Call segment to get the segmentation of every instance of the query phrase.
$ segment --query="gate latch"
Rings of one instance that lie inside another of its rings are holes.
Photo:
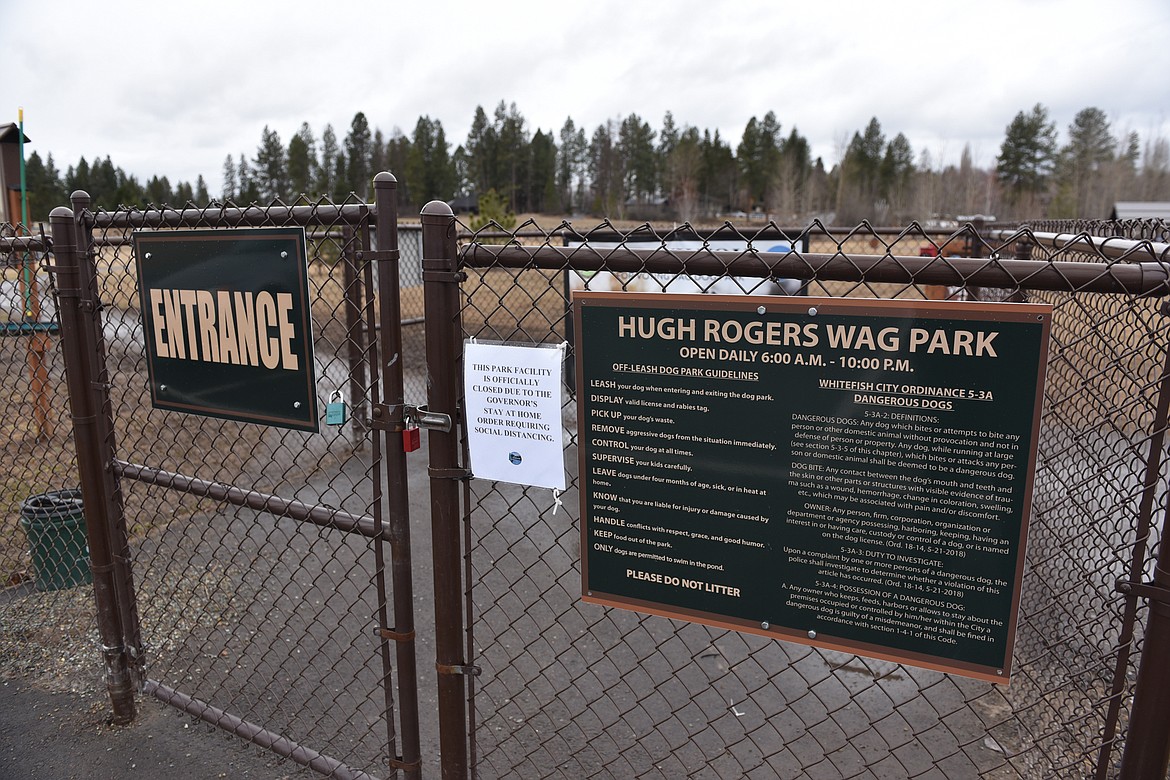
[[[425,405],[419,406],[408,404],[402,406],[402,420],[394,420],[391,411],[394,407],[389,404],[374,404],[371,409],[372,419],[370,423],[371,427],[378,430],[401,431],[411,427],[417,427],[449,433],[452,428],[452,420],[450,415],[429,411]]]

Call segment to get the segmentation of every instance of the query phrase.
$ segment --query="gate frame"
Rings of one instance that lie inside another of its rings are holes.
[[[135,716],[135,689],[303,766],[339,779],[374,780],[370,775],[145,676],[128,538],[119,479],[135,480],[373,539],[379,624],[375,631],[381,649],[387,760],[392,770],[411,780],[421,777],[421,766],[406,463],[400,435],[374,424],[372,458],[385,464],[384,474],[371,470],[372,515],[356,515],[118,459],[105,353],[93,231],[102,219],[89,210],[90,196],[79,190],[71,195],[72,209],[60,206],[49,215],[56,263],[48,268],[58,276],[56,290],[77,459],[91,552],[98,628],[106,664],[106,681],[115,723],[129,723]],[[340,222],[356,227],[361,252],[344,252],[346,279],[347,329],[353,338],[352,307],[360,306],[355,327],[375,330],[375,294],[382,318],[379,354],[401,356],[397,237],[396,178],[381,172],[374,179],[375,205],[284,206],[147,211],[109,219],[107,227],[181,227],[197,222],[227,228],[278,221],[306,225]],[[403,392],[402,360],[387,360],[381,368],[374,339],[362,339],[370,372],[371,403],[386,398],[401,420]],[[390,544],[394,625],[389,625],[385,559],[381,542]],[[398,703],[394,705],[390,643],[398,665]],[[365,289],[364,302],[351,299],[351,286]],[[369,251],[371,219],[380,250]],[[375,293],[372,262],[378,262],[379,284]],[[383,478],[390,494],[383,502]],[[396,754],[397,735],[401,736],[401,754]]]

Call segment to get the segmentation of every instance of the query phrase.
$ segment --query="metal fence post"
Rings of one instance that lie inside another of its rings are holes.
[[[75,221],[78,251],[87,261],[82,264],[82,284],[89,293],[93,302],[93,325],[82,332],[86,338],[85,353],[93,383],[102,469],[107,526],[113,558],[115,595],[118,600],[118,613],[122,628],[122,637],[127,649],[132,683],[139,689],[144,683],[141,633],[131,567],[131,556],[120,481],[107,464],[115,457],[116,447],[113,414],[110,398],[101,302],[95,264],[87,259],[92,257],[92,232],[84,225],[84,217],[92,203],[88,192],[77,190],[70,195]]]
[[[389,172],[379,172],[374,179],[377,252],[373,254],[378,264],[378,293],[380,326],[380,370],[384,402],[389,412],[390,430],[386,433],[385,463],[387,482],[388,517],[390,526],[394,624],[383,636],[395,640],[402,747],[399,765],[407,778],[420,778],[420,748],[412,571],[406,455],[400,433],[404,409],[404,391],[401,334],[401,313],[397,225],[396,180]]]
[[[100,310],[91,281],[94,275],[85,267],[87,258],[79,243],[73,209],[58,207],[51,212],[50,218],[58,280],[58,308],[78,467],[90,553],[98,627],[106,668],[106,681],[115,723],[129,723],[135,716],[134,688],[118,595],[117,575],[114,561],[116,550],[112,539],[107,491],[108,460],[103,458],[104,444],[103,427],[100,422],[106,391],[93,372],[94,327],[100,328]]]
[[[1140,665],[1134,687],[1134,699],[1130,709],[1129,724],[1119,776],[1120,780],[1164,780],[1170,767],[1170,571],[1165,542],[1170,531],[1170,506],[1167,506],[1160,533],[1152,584],[1121,583],[1121,591],[1132,597],[1147,597],[1148,612]],[[1145,477],[1146,489],[1143,493],[1141,513],[1148,515],[1160,467],[1170,396],[1170,352],[1168,352],[1160,387],[1154,430],[1150,442],[1151,453]],[[1132,636],[1122,637],[1123,646],[1128,647]],[[1130,572],[1135,580],[1141,572]]]
[[[460,780],[469,776],[465,673],[469,673],[462,642],[463,624],[459,495],[459,479],[466,476],[459,463],[459,435],[456,425],[449,431],[432,430],[428,431],[436,637],[436,659],[442,777],[446,780]],[[457,409],[462,352],[455,217],[450,207],[441,201],[431,201],[421,211],[429,411],[458,419]]]

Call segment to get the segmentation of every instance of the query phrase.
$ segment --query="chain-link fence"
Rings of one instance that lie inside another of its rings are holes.
[[[0,468],[0,677],[18,676],[55,690],[87,690],[99,673],[100,657],[94,623],[94,606],[84,518],[75,493],[78,483],[58,321],[48,267],[52,262],[49,239],[41,234],[0,224],[0,385],[3,395],[3,446]]]
[[[813,296],[1050,302],[1054,309],[1032,515],[1011,686],[1003,687],[916,668],[581,602],[577,401],[570,385],[563,396],[569,488],[556,506],[544,491],[473,479],[466,495],[468,660],[483,670],[471,683],[472,761],[481,777],[1028,778],[1112,776],[1121,754],[1143,632],[1143,603],[1118,592],[1117,580],[1139,581],[1150,572],[1148,557],[1160,520],[1148,510],[1166,505],[1166,468],[1156,464],[1157,480],[1148,480],[1144,469],[1161,442],[1156,410],[1167,344],[1158,295],[1166,293],[1166,246],[1133,247],[1122,257],[1082,244],[1052,248],[1031,232],[979,235],[971,225],[951,235],[930,235],[916,226],[893,233],[868,228],[785,230],[795,251],[768,257],[774,235],[764,232],[734,235],[754,252],[717,252],[715,242],[682,251],[645,228],[615,239],[608,224],[595,246],[579,227],[568,242],[560,230],[508,240],[465,241],[460,249],[462,334],[469,338],[525,343],[573,343],[568,294],[570,288],[768,294],[794,289]],[[1143,236],[1163,235],[1161,226],[1142,226]]]
[[[1167,345],[1158,296],[1167,290],[1166,224],[1038,225],[1022,232],[835,229],[822,226],[742,232],[580,229],[566,223],[555,229],[475,234],[459,251],[458,303],[426,327],[456,326],[456,336],[515,343],[571,343],[569,296],[576,289],[876,298],[1049,302],[1054,308],[1032,514],[1010,688],[882,661],[581,602],[575,379],[569,371],[563,402],[569,489],[555,505],[546,492],[477,480],[463,482],[466,617],[462,664],[437,636],[440,699],[455,677],[469,685],[470,763],[481,777],[676,777],[1014,778],[1113,776],[1126,740],[1146,625],[1145,597],[1117,586],[1148,580],[1167,495],[1159,403]],[[405,594],[390,562],[410,546],[388,529],[395,500],[407,491],[384,467],[402,421],[383,372],[400,366],[407,400],[420,404],[427,391],[457,392],[457,344],[423,356],[423,287],[458,279],[422,257],[422,230],[400,229],[394,250],[373,235],[384,228],[371,204],[298,201],[290,207],[91,212],[82,199],[73,203],[97,305],[88,310],[99,336],[92,389],[108,393],[110,426],[102,435],[120,486],[109,499],[125,524],[125,550],[114,540],[112,565],[133,572],[132,598],[122,596],[130,665],[147,692],[334,777],[414,773],[417,764],[398,755],[401,683],[414,680],[412,628],[387,614]],[[305,226],[319,402],[339,391],[350,407],[346,423],[313,434],[156,410],[151,406],[131,236],[134,230]],[[56,311],[47,270],[61,267],[45,239],[0,235],[6,402],[5,524],[0,534],[2,671],[89,689],[103,661],[90,588],[78,586],[88,570],[62,536],[38,537],[20,517],[28,497],[78,486]],[[431,454],[432,489],[456,487],[467,472]],[[386,263],[396,263],[401,305],[386,310]],[[38,524],[58,511],[51,505],[24,510]],[[1107,242],[1076,237],[1101,226]],[[71,306],[79,293],[70,287],[60,299]],[[37,546],[53,561],[42,572]],[[440,234],[453,245],[458,225]]]

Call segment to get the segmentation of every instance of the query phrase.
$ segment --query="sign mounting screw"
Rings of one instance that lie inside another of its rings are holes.
[[[301,406],[301,402],[297,401],[293,403],[294,409],[299,409]]]
[[[810,630],[806,633],[808,633],[808,637],[811,639],[815,639],[818,633],[814,630]]]
[[[817,308],[815,307],[810,307],[808,311],[809,316],[816,316],[818,312]]]
[[[288,252],[286,251],[281,251],[281,258],[287,258],[288,256]]]
[[[762,315],[766,313],[766,308],[762,305],[757,308],[757,313],[761,315]]]
[[[765,630],[769,629],[770,627],[770,623],[766,621],[765,621],[761,623],[761,628]]]

